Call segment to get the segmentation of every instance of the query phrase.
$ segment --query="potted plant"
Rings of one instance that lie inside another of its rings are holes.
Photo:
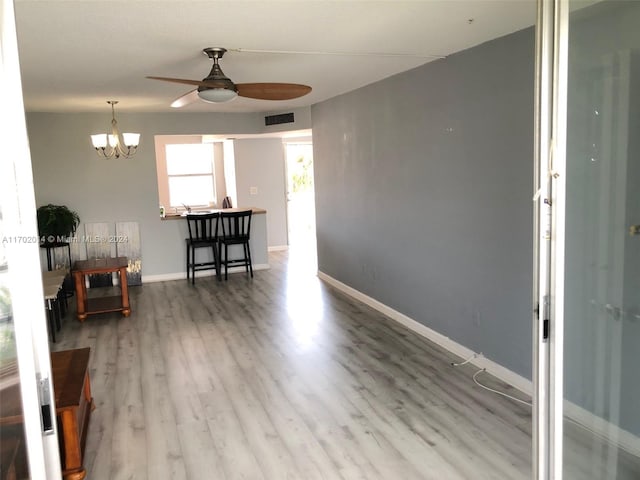
[[[50,244],[68,241],[68,237],[73,235],[80,222],[77,212],[70,210],[67,206],[49,204],[37,208],[37,220],[40,239],[42,244]]]

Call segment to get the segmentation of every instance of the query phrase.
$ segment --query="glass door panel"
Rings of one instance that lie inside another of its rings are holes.
[[[47,334],[37,238],[35,201],[20,76],[13,0],[0,0],[0,103],[4,122],[0,134],[3,155],[0,159],[0,439],[2,478],[26,478],[56,480],[61,478],[59,452]]]
[[[603,1],[584,7],[585,2],[569,0],[570,10],[569,22],[567,127],[564,292],[564,377],[563,479],[640,479],[640,79],[640,1]]]
[[[0,448],[1,452],[0,465],[3,471],[13,471],[17,478],[30,478],[25,446],[25,434],[23,421],[12,421],[11,418],[23,418],[22,402],[13,313],[9,284],[8,263],[5,248],[5,242],[0,241]],[[2,205],[0,205],[0,240],[5,239],[3,224]]]

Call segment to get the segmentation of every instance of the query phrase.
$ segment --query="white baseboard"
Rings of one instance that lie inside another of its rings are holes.
[[[142,283],[150,283],[186,279],[186,272],[176,272],[172,273],[151,275],[142,275]],[[196,278],[211,276],[215,275],[214,270],[206,270],[204,271],[200,271],[195,274]],[[266,270],[270,268],[269,264],[253,264],[253,271]],[[245,273],[245,268],[241,266],[237,267],[229,268],[229,274],[238,273]]]
[[[489,373],[504,382],[514,387],[527,395],[532,396],[533,392],[533,385],[531,381],[497,363],[443,335],[394,309],[318,270],[318,277],[333,287],[371,307],[414,332],[430,340],[454,354],[464,359],[472,358],[471,363],[479,368],[484,368]],[[577,424],[602,439],[640,458],[640,438],[625,430],[570,402],[565,401],[565,415]]]
[[[486,369],[490,374],[511,385],[527,395],[531,395],[533,390],[531,381],[494,362],[466,347],[388,306],[369,296],[345,284],[318,270],[318,277],[339,290],[380,312],[418,334],[430,340],[463,359],[467,359],[479,355],[468,362],[478,367]]]
[[[601,439],[637,457],[640,457],[640,438],[637,436],[623,429],[571,402],[565,400],[564,405],[564,410],[565,416],[582,428],[585,429]]]
[[[281,245],[279,246],[269,246],[268,248],[268,252],[280,251],[284,251],[289,249],[289,246],[287,245]]]

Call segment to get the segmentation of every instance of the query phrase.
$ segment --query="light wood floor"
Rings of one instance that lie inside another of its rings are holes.
[[[228,282],[217,283],[212,277],[197,279],[194,287],[185,280],[150,284],[130,289],[133,313],[128,319],[115,314],[91,317],[81,325],[69,311],[54,350],[91,346],[90,374],[96,406],[89,429],[85,465],[90,480],[125,479],[143,480],[180,479],[391,479],[525,479],[531,477],[531,409],[477,387],[470,378],[476,369],[469,365],[453,369],[449,363],[460,359],[320,282],[311,270],[284,252],[270,254],[271,270],[257,271],[253,280],[242,274],[231,275]],[[482,380],[494,387],[509,389],[485,374]]]

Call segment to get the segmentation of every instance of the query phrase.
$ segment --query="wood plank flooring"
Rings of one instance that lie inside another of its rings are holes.
[[[218,282],[212,277],[196,279],[195,287],[185,280],[150,284],[131,288],[132,315],[126,319],[115,313],[90,317],[81,325],[70,310],[54,350],[91,346],[90,373],[96,406],[89,429],[85,464],[89,479],[177,480],[182,479],[369,479],[525,479],[531,477],[531,409],[479,388],[471,381],[475,366],[450,367],[457,358],[378,313],[331,289],[286,251],[270,254],[271,270],[256,271],[253,281],[243,274],[230,275],[228,282]],[[486,374],[482,380],[495,388],[508,388]]]

